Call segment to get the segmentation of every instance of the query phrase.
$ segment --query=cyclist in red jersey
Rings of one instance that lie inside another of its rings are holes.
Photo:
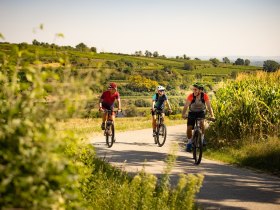
[[[114,103],[116,99],[117,101],[118,107],[118,111],[121,111],[121,105],[120,96],[118,92],[117,91],[117,87],[116,83],[110,83],[107,91],[103,92],[103,93],[100,98],[99,103],[99,110],[102,111],[106,109],[107,110],[111,110],[113,111],[114,107]],[[105,112],[103,115],[101,127],[103,131],[105,128],[105,123],[107,115]],[[111,120],[115,121],[115,116],[114,112],[113,112]]]
[[[189,94],[186,100],[182,114],[183,119],[188,118],[187,125],[187,134],[188,142],[186,146],[186,150],[189,152],[191,151],[192,143],[192,130],[194,127],[196,117],[197,118],[205,118],[205,116],[206,106],[210,114],[212,119],[215,119],[214,115],[209,98],[207,94],[203,92],[203,88],[204,89],[202,85],[198,83],[194,83],[196,84],[193,84],[193,93]],[[204,135],[205,131],[204,123],[204,120],[200,120],[200,124],[202,131],[202,140],[205,145]],[[187,117],[186,115],[187,110],[188,111],[189,108],[189,112]]]

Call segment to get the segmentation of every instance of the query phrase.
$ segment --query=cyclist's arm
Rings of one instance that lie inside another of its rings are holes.
[[[155,100],[153,100],[152,103],[152,109],[154,109],[155,104]]]
[[[121,102],[119,97],[117,100],[118,106],[118,110],[121,110]]]
[[[166,102],[168,106],[169,110],[171,110],[171,106],[168,99],[167,98]]]
[[[102,107],[102,104],[103,100],[101,97],[99,100],[99,109],[103,108]]]
[[[186,116],[186,112],[187,112],[191,102],[192,101],[186,100],[182,113],[182,117],[185,118]]]
[[[216,118],[214,116],[213,110],[211,106],[210,100],[206,100],[208,101],[205,101],[208,111],[209,111],[212,118]]]

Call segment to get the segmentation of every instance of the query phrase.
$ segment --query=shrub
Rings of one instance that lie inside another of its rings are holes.
[[[26,75],[29,82],[29,88],[23,88],[22,84],[17,80],[18,68],[13,68],[13,77],[9,77],[4,67],[1,69],[0,76],[0,143],[0,178],[1,182],[0,195],[0,206],[3,208],[44,209],[54,208],[55,209],[64,208],[68,205],[74,207],[77,203],[82,201],[80,192],[76,190],[79,186],[79,179],[82,178],[75,173],[80,168],[79,164],[75,165],[69,157],[63,152],[68,145],[70,138],[72,143],[76,140],[68,136],[58,136],[54,128],[55,120],[51,114],[53,110],[50,111],[43,103],[37,103],[45,97],[44,82],[44,78],[48,78],[49,75],[41,74],[39,69],[34,69],[30,67]],[[81,175],[86,171],[82,170]],[[66,108],[73,108],[66,106]]]
[[[134,104],[135,104],[136,107],[151,107],[152,105],[152,104],[151,100],[137,99],[136,99]]]

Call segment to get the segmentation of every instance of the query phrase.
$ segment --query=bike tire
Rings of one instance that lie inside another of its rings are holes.
[[[109,149],[110,148],[113,146],[115,135],[114,126],[113,122],[110,126],[111,128],[111,134],[110,136],[108,132],[106,132],[106,143]]]
[[[193,157],[195,161],[195,164],[198,165],[201,163],[203,150],[203,146],[202,141],[201,134],[200,132],[196,132],[194,135],[193,142]]]
[[[161,147],[165,144],[167,133],[167,129],[165,124],[161,124],[163,125],[160,125],[159,129],[157,143],[158,141],[158,146]]]

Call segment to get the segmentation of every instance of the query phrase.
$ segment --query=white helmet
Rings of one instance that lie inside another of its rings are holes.
[[[162,86],[158,86],[157,89],[159,91],[164,90],[166,89]]]

